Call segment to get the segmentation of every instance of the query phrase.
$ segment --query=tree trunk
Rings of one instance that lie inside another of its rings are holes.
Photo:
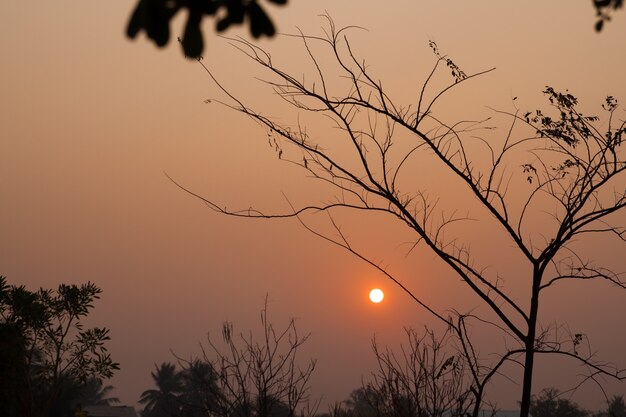
[[[521,403],[520,417],[528,417],[530,405],[531,395],[534,358],[534,336],[526,343],[526,349],[524,367],[523,387]]]
[[[480,412],[480,408],[482,405],[482,401],[483,391],[482,387],[476,390],[477,391],[472,390],[475,396],[475,403],[472,412],[471,417],[479,417]]]
[[[542,275],[542,271],[536,264],[533,270],[533,281],[530,311],[528,322],[528,330],[525,343],[525,354],[523,384],[522,395],[520,406],[520,417],[528,417],[532,392],[532,381],[534,365],[535,344],[537,319],[538,315],[539,291]]]

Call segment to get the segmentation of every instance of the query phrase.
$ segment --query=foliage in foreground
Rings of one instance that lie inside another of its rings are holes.
[[[166,46],[170,38],[170,21],[182,10],[187,10],[187,19],[182,37],[178,37],[186,57],[200,58],[204,48],[204,38],[201,27],[204,17],[220,16],[216,21],[215,28],[217,32],[222,32],[233,25],[242,25],[246,20],[249,24],[250,32],[255,39],[264,36],[272,37],[276,32],[274,24],[269,16],[257,0],[138,0],[132,12],[127,26],[126,33],[129,38],[135,38],[141,31],[145,31],[148,38],[160,47]],[[610,21],[614,12],[623,7],[623,0],[593,0],[593,5],[596,11],[597,20],[594,28],[599,33],[604,27],[605,23]],[[267,0],[277,5],[287,5],[287,0]]]
[[[132,13],[127,28],[127,36],[134,39],[140,31],[145,31],[147,36],[159,47],[165,46],[170,38],[170,22],[179,11],[187,9],[187,20],[182,37],[178,38],[187,57],[199,58],[204,48],[204,39],[201,28],[202,20],[206,17],[217,16],[216,29],[219,33],[234,25],[249,24],[250,32],[255,39],[264,36],[273,36],[276,31],[272,21],[257,0],[172,0],[168,1],[158,0],[139,0]],[[267,0],[270,2],[279,5],[287,4],[287,0]]]
[[[101,381],[112,376],[119,366],[111,357],[105,344],[110,338],[108,329],[96,327],[85,329],[82,322],[93,308],[93,303],[100,297],[101,289],[94,284],[72,285],[60,284],[57,290],[43,289],[29,291],[23,286],[9,285],[5,277],[0,277],[0,416],[40,417],[72,415],[74,405],[81,401],[97,398],[104,388]]]

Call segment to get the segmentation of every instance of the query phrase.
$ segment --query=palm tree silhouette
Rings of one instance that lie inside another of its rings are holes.
[[[155,370],[151,374],[157,389],[151,389],[144,391],[141,395],[139,402],[144,405],[144,409],[142,413],[143,417],[177,417],[180,413],[180,404],[179,397],[183,390],[183,379],[181,374],[176,369],[175,365],[169,362],[165,362],[158,366],[155,363]]]
[[[205,416],[209,413],[216,412],[219,406],[219,402],[221,393],[217,380],[217,374],[210,362],[197,360],[190,361],[181,373],[183,380],[183,392],[180,398],[181,408],[182,414],[186,417],[196,417]]]
[[[80,393],[78,397],[78,402],[82,405],[111,405],[121,403],[118,397],[110,397],[111,391],[115,388],[111,385],[104,385],[103,382],[95,378],[89,378],[80,388]]]

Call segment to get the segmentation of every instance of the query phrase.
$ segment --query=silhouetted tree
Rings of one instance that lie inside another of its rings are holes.
[[[626,404],[622,396],[613,396],[609,402],[608,413],[610,417],[626,417]]]
[[[388,414],[389,410],[385,409],[382,403],[381,393],[375,390],[367,384],[354,390],[350,393],[348,398],[344,402],[347,408],[344,412],[351,416],[358,417],[381,417]]]
[[[104,385],[102,381],[94,378],[90,378],[84,383],[79,385],[78,394],[75,402],[83,406],[90,405],[111,405],[120,403],[119,398],[110,396],[111,392],[114,388],[112,385]]]
[[[530,405],[530,411],[533,417],[585,417],[589,415],[587,411],[581,408],[575,403],[567,399],[561,398],[559,391],[553,388],[546,388],[537,396],[533,396]]]
[[[183,370],[178,370],[175,364],[167,362],[155,367],[155,371],[151,373],[156,389],[150,389],[143,392],[139,402],[145,405],[142,415],[146,417],[175,417],[179,416],[186,417],[205,417],[209,415],[215,415],[219,409],[221,394],[218,384],[218,376],[211,363],[195,359],[188,361],[184,361],[178,358]]]
[[[30,374],[24,375],[24,370],[27,369],[26,362],[26,350],[24,337],[19,327],[15,324],[11,324],[7,323],[3,320],[0,324],[0,415],[13,416],[17,415],[18,405],[18,393],[28,389],[28,384],[26,379]]]
[[[593,417],[626,417],[626,404],[622,396],[615,395],[611,398],[607,400],[607,408],[599,412],[593,414]]]
[[[626,212],[626,157],[623,142],[625,123],[616,116],[617,100],[608,96],[603,106],[607,121],[581,113],[576,96],[547,87],[545,91],[551,110],[494,112],[511,123],[499,138],[497,129],[478,121],[463,121],[452,124],[442,121],[433,112],[441,98],[487,71],[468,74],[430,42],[436,58],[433,69],[416,93],[415,102],[410,105],[397,104],[361,59],[355,56],[344,29],[337,29],[329,17],[329,26],[322,36],[297,35],[310,59],[312,73],[302,78],[276,66],[267,52],[245,40],[232,40],[253,62],[267,71],[271,88],[299,113],[328,116],[338,130],[331,143],[302,125],[299,118],[290,125],[267,116],[249,106],[225,87],[201,60],[201,64],[229,102],[206,100],[223,104],[257,121],[264,129],[280,160],[299,166],[306,175],[336,191],[335,200],[319,203],[312,201],[283,213],[265,213],[251,207],[237,212],[186,189],[219,214],[249,218],[297,218],[306,229],[362,259],[405,291],[414,301],[454,332],[471,376],[473,392],[481,393],[506,362],[522,365],[521,417],[528,417],[536,354],[565,356],[587,367],[590,379],[601,374],[624,380],[624,372],[595,359],[583,333],[570,333],[566,327],[540,325],[539,308],[542,295],[572,281],[603,281],[625,289],[620,275],[587,259],[580,243],[593,236],[604,239],[606,246],[626,243],[626,230],[618,214]],[[486,314],[437,311],[409,290],[389,269],[380,265],[351,242],[332,214],[339,210],[381,214],[408,227],[414,234],[414,247],[421,246],[435,254],[476,297],[476,302],[486,310]],[[513,296],[506,286],[508,272],[500,272],[473,258],[469,250],[471,239],[484,240],[485,236],[455,236],[451,226],[469,218],[470,211],[473,218],[492,226],[490,238],[507,242],[519,254],[515,282],[525,282],[526,290]],[[484,325],[501,332],[506,341],[498,359],[481,362],[467,330],[469,325]],[[432,176],[449,176],[454,184],[429,194],[425,188],[426,180],[410,170],[411,165],[418,167],[434,159],[438,164]],[[307,224],[304,214],[312,212],[327,212],[329,232]],[[452,188],[457,195],[457,205],[448,211],[437,207],[438,194],[444,195]],[[432,86],[443,68],[451,73],[451,81],[438,88]],[[322,47],[335,61],[329,65],[318,57]],[[468,215],[459,216],[455,209],[460,205],[468,208]]]
[[[365,385],[364,393],[368,403],[376,412],[376,416],[421,417],[456,417],[466,416],[473,408],[474,404],[481,404],[482,392],[472,392],[472,385],[464,355],[449,343],[450,333],[445,333],[441,340],[437,338],[432,330],[427,329],[420,336],[414,329],[406,329],[406,333],[408,344],[395,351],[388,348],[381,350],[374,339],[372,346],[378,365],[378,370],[372,374],[373,379]]]
[[[66,377],[62,377],[59,382],[57,394],[55,399],[50,408],[43,416],[50,417],[74,417],[77,407],[82,404],[78,400],[81,394],[83,383],[74,378]],[[45,385],[40,388],[46,393],[47,388]]]
[[[187,417],[196,417],[206,416],[212,414],[218,410],[218,406],[221,395],[218,384],[218,376],[211,363],[196,359],[187,362],[183,362],[183,369],[181,372],[183,386],[181,395],[178,397],[181,405],[181,414]]]
[[[308,339],[308,335],[302,336],[298,333],[293,318],[283,330],[276,329],[269,321],[267,315],[267,301],[261,315],[262,333],[258,341],[251,336],[235,335],[232,323],[225,323],[222,330],[223,348],[218,347],[210,335],[207,339],[208,349],[202,348],[201,363],[210,363],[217,375],[217,387],[213,383],[204,385],[204,397],[211,399],[206,411],[221,417],[294,417],[298,411],[304,416],[313,414],[314,409],[309,402],[309,382],[316,363],[312,360],[303,368],[298,367],[297,354],[300,346]],[[181,361],[184,372],[189,372],[196,361]]]
[[[34,417],[56,415],[55,407],[65,404],[77,394],[79,386],[92,378],[98,380],[110,378],[120,366],[111,359],[105,344],[110,339],[108,328],[83,329],[82,321],[90,312],[101,291],[95,284],[89,283],[78,286],[61,284],[56,291],[44,289],[32,292],[21,286],[8,285],[5,277],[0,277],[0,365],[0,414],[9,416]]]
[[[379,348],[375,339],[371,343],[379,368],[373,372],[370,380],[364,382],[362,386],[352,391],[347,399],[333,408],[322,416],[336,417],[465,417],[472,411],[475,396],[471,391],[471,384],[466,368],[464,356],[451,344],[447,333],[438,340],[433,331],[426,329],[421,335],[412,329],[405,329],[408,343],[395,350]]]
[[[151,373],[156,389],[149,389],[143,392],[140,397],[139,403],[145,406],[141,414],[145,417],[176,417],[180,415],[181,404],[179,398],[183,390],[183,379],[181,374],[177,370],[175,365],[169,362],[165,362],[158,366],[155,363],[155,370]]]
[[[109,385],[105,386],[98,380],[94,378],[90,378],[85,381],[81,381],[75,378],[66,378],[61,379],[59,393],[47,416],[52,417],[76,417],[76,411],[80,408],[90,405],[109,405],[120,402],[118,398],[108,396],[113,387]]]

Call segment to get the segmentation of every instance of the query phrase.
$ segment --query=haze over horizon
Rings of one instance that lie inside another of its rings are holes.
[[[271,320],[279,326],[294,316],[300,332],[312,334],[300,357],[318,359],[312,385],[314,398],[323,396],[322,406],[345,399],[376,367],[370,339],[397,349],[404,341],[404,327],[437,326],[432,318],[392,283],[364,263],[306,231],[296,220],[250,220],[221,216],[175,186],[166,176],[228,207],[284,211],[307,197],[329,197],[300,171],[279,159],[257,124],[207,99],[219,98],[219,92],[195,60],[185,60],[176,41],[159,50],[142,35],[132,42],[123,35],[133,2],[94,3],[71,0],[44,3],[10,2],[3,6],[0,29],[0,92],[0,194],[2,198],[0,272],[12,284],[55,289],[59,283],[95,282],[104,291],[87,323],[111,328],[110,352],[121,368],[110,382],[123,404],[136,405],[142,391],[151,387],[153,364],[197,354],[208,333],[219,335],[223,321],[233,322],[236,331],[256,331],[266,295]],[[592,2],[487,2],[361,1],[358,8],[347,2],[291,0],[286,7],[266,7],[280,33],[320,33],[325,12],[340,26],[357,25],[366,29],[351,32],[352,46],[401,103],[410,101],[436,61],[427,43],[432,40],[468,73],[497,68],[453,93],[436,111],[450,121],[491,117],[491,108],[512,111],[513,103],[522,110],[548,107],[542,92],[547,84],[577,95],[586,114],[600,114],[603,98],[610,94],[626,105],[625,63],[626,11],[617,12],[601,33],[595,33]],[[375,258],[389,264],[408,287],[440,309],[470,310],[478,305],[445,266],[425,249],[406,254],[412,236],[378,217],[347,217],[353,239]],[[543,323],[566,321],[573,332],[586,334],[601,357],[626,368],[626,294],[608,285],[579,283],[555,293],[542,305]],[[262,74],[213,31],[214,21],[207,19],[203,26],[206,46],[203,60],[225,84],[272,116],[281,117],[275,95],[253,78]],[[271,52],[274,60],[304,75],[301,44],[289,37],[252,41]],[[579,370],[560,361],[540,360],[533,391],[552,386],[563,389]],[[485,241],[473,243],[475,252],[516,278],[515,256],[507,242]],[[516,408],[519,386],[500,377],[489,393],[504,408]],[[590,257],[608,262],[616,271],[626,271],[623,247],[590,246]],[[572,398],[589,409],[601,409],[604,400],[598,388],[589,383]],[[445,176],[429,175],[428,167],[418,168],[432,190],[448,186]],[[375,306],[367,298],[373,287],[384,289],[385,299]],[[626,384],[607,382],[608,394],[626,394]],[[245,28],[230,30],[224,35],[252,40]],[[484,334],[480,344],[486,346],[502,342],[494,334]],[[466,206],[451,192],[441,204]],[[475,236],[486,232],[473,224],[462,230]],[[173,39],[182,31],[183,17],[176,18]],[[618,223],[626,224],[623,212]]]

